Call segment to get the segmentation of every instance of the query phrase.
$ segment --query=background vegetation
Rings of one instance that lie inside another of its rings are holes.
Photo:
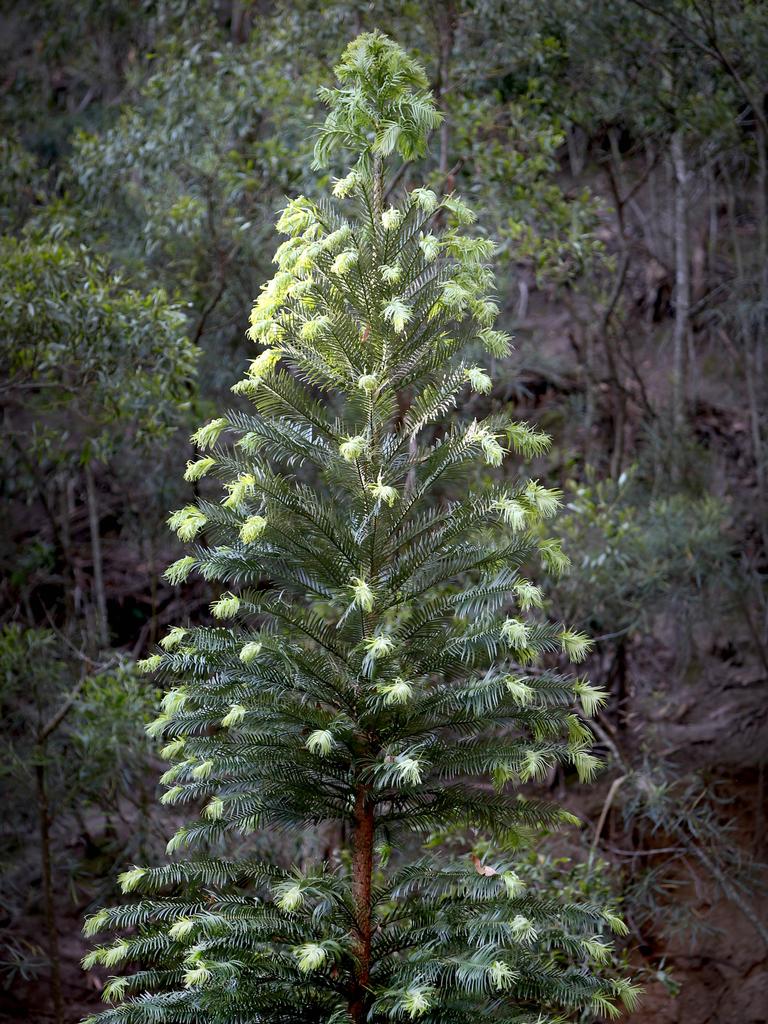
[[[502,325],[516,337],[513,355],[493,365],[494,391],[474,398],[479,414],[510,404],[556,439],[538,471],[566,491],[567,510],[557,523],[575,565],[569,577],[546,585],[553,615],[582,624],[598,640],[588,672],[613,698],[596,723],[608,769],[589,793],[558,769],[544,784],[585,821],[580,836],[545,846],[529,873],[550,873],[555,859],[567,859],[569,886],[620,895],[631,931],[626,950],[648,993],[632,1020],[693,1024],[763,1021],[768,951],[762,877],[768,656],[768,422],[766,362],[768,295],[768,7],[754,0],[515,0],[359,3],[44,0],[1,7],[0,302],[4,509],[0,695],[4,716],[0,1014],[4,1019],[77,1021],[99,998],[80,970],[82,914],[107,900],[118,868],[157,857],[175,822],[154,800],[158,766],[142,725],[153,716],[156,694],[132,664],[173,622],[206,620],[212,587],[169,587],[160,574],[180,552],[163,521],[188,495],[182,476],[190,431],[224,403],[253,350],[245,335],[251,301],[271,273],[272,223],[284,196],[317,188],[307,124],[322,118],[315,90],[330,81],[330,65],[355,33],[378,26],[421,57],[446,118],[425,165],[434,187],[464,193],[481,215],[481,228],[497,240]],[[320,836],[298,837],[292,849],[275,851],[289,863]]]

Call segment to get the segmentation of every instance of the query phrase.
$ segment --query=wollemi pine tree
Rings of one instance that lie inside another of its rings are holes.
[[[624,928],[612,910],[529,890],[514,865],[532,836],[574,820],[558,807],[519,795],[519,785],[567,762],[586,780],[596,769],[585,719],[605,698],[586,682],[542,666],[542,657],[559,651],[579,662],[589,648],[586,636],[542,618],[542,592],[520,572],[537,553],[551,572],[562,571],[568,559],[539,526],[559,506],[556,493],[531,480],[472,491],[465,482],[456,501],[444,496],[447,477],[475,478],[473,463],[499,467],[509,451],[530,458],[546,449],[547,438],[502,410],[481,420],[445,419],[465,390],[490,391],[486,370],[460,359],[469,345],[502,356],[509,338],[494,328],[492,243],[461,230],[475,219],[461,199],[420,187],[391,199],[386,191],[402,161],[418,158],[439,118],[422,68],[385,36],[373,32],[352,42],[336,70],[340,87],[322,92],[330,112],[316,143],[319,164],[341,147],[357,161],[326,201],[290,200],[278,222],[277,272],[254,303],[250,334],[262,349],[233,391],[250,400],[249,412],[234,411],[203,426],[194,437],[202,455],[188,465],[187,480],[219,476],[224,500],[197,500],[168,520],[181,539],[197,545],[166,572],[176,585],[194,571],[229,588],[211,606],[220,627],[173,628],[143,665],[172,683],[152,731],[166,740],[165,803],[203,809],[169,841],[169,852],[198,850],[157,868],[134,867],[121,876],[122,888],[142,898],[95,914],[86,931],[115,930],[121,937],[92,951],[86,965],[147,965],[108,982],[104,996],[115,1005],[91,1019],[102,1024],[375,1022],[419,1018],[426,1022],[547,1022],[569,1019],[582,1008],[615,1016],[617,1000],[634,1003],[634,986],[600,969],[612,956],[602,934]],[[255,833],[322,826],[339,839],[329,862],[287,869],[244,854],[223,858],[210,852]],[[436,836],[484,836],[482,858],[471,845],[441,844]]]

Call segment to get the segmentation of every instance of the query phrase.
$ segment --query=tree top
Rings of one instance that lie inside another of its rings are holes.
[[[348,45],[334,71],[340,84],[339,88],[322,88],[319,92],[320,99],[330,108],[325,123],[319,127],[315,148],[315,166],[326,166],[333,152],[341,147],[359,155],[359,163],[365,167],[372,157],[385,157],[396,151],[406,161],[424,154],[429,133],[440,124],[443,115],[437,110],[424,68],[395,42],[377,30],[358,37]]]

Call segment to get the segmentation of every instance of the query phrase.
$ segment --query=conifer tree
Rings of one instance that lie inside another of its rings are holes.
[[[227,588],[210,608],[220,626],[174,627],[143,666],[171,684],[152,732],[164,740],[166,803],[195,809],[167,849],[183,855],[159,867],[133,867],[121,876],[122,889],[142,898],[95,914],[87,932],[117,931],[119,937],[91,952],[86,965],[146,967],[109,980],[104,996],[115,1005],[91,1019],[103,1024],[380,1022],[384,1020],[546,1022],[570,1019],[582,1008],[615,1016],[617,1001],[634,1004],[633,986],[600,970],[612,956],[604,933],[625,928],[611,909],[530,890],[516,868],[522,847],[539,833],[574,821],[570,813],[519,794],[520,785],[566,763],[588,780],[597,768],[585,719],[605,700],[601,691],[552,667],[558,654],[578,663],[589,649],[585,635],[543,617],[543,592],[522,574],[536,556],[556,574],[568,559],[540,527],[558,508],[558,494],[533,480],[470,488],[476,462],[498,468],[511,452],[528,459],[546,450],[548,439],[502,409],[481,420],[447,416],[468,390],[487,394],[492,382],[484,369],[460,358],[471,347],[502,357],[510,339],[495,328],[491,241],[465,231],[474,215],[460,198],[423,187],[389,195],[401,161],[419,158],[439,118],[422,68],[386,37],[375,32],[355,39],[335,70],[340,85],[321,94],[330,111],[316,141],[318,167],[339,150],[352,152],[355,163],[327,200],[291,199],[278,221],[277,272],[254,303],[249,334],[261,350],[233,391],[251,404],[207,423],[193,436],[201,455],[187,467],[186,479],[220,478],[224,500],[198,500],[173,513],[168,523],[193,550],[167,569],[175,585],[194,572]],[[247,855],[248,835],[322,827],[339,839],[327,861],[286,868]],[[459,499],[445,496],[448,477],[459,480]],[[235,855],[213,855],[225,840]]]

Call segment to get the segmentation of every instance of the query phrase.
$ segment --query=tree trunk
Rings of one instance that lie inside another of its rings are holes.
[[[615,343],[610,331],[610,321],[620,297],[626,278],[629,262],[629,252],[624,247],[614,282],[599,324],[599,334],[606,358],[611,396],[613,427],[613,437],[610,472],[613,479],[618,479],[622,468],[626,411],[625,402],[625,390],[621,382],[617,354],[615,350]]]
[[[85,465],[85,475],[93,568],[93,587],[97,619],[97,637],[99,645],[104,649],[108,644],[108,624],[106,598],[103,577],[102,553],[100,531],[100,519],[98,507],[98,502],[92,468],[89,462]]]
[[[751,433],[754,452],[759,505],[759,519],[762,525],[762,536],[764,547],[768,552],[768,469],[766,465],[766,446],[764,440],[763,417],[764,405],[761,387],[764,381],[764,356],[768,323],[768,316],[765,311],[768,300],[768,135],[759,123],[756,133],[757,155],[757,219],[759,227],[759,256],[758,312],[744,339],[747,356],[745,363],[750,414]],[[754,341],[749,337],[754,332]]]
[[[50,841],[50,814],[47,796],[45,774],[45,747],[40,745],[37,752],[37,762],[35,766],[40,838],[44,909],[51,974],[50,986],[56,1024],[63,1024],[64,1018],[61,984],[61,969],[56,914],[53,889]]]
[[[449,86],[450,62],[454,44],[456,19],[454,4],[450,1],[437,5],[435,9],[438,37],[438,60],[437,79],[434,90],[437,107],[446,115],[444,95]],[[440,129],[439,169],[445,183],[449,167],[449,150],[450,136],[447,116],[444,116]]]
[[[678,130],[671,137],[671,152],[675,182],[674,197],[674,220],[673,224],[675,260],[675,314],[673,334],[672,406],[673,424],[676,434],[680,435],[685,425],[685,356],[689,328],[690,306],[690,279],[688,251],[687,194],[688,175],[682,133]]]
[[[745,381],[750,424],[750,432],[755,465],[758,505],[758,516],[764,549],[768,553],[768,525],[766,514],[768,510],[768,483],[766,479],[766,446],[763,439],[761,399],[758,389],[764,372],[762,355],[763,339],[760,335],[760,325],[756,322],[750,322],[749,318],[743,318],[742,331],[744,355]],[[753,331],[757,337],[752,337]]]
[[[378,231],[383,209],[384,198],[383,191],[383,167],[381,158],[378,154],[374,156],[372,173],[373,185],[373,207]]]
[[[372,916],[371,896],[372,886],[374,836],[375,827],[374,808],[369,798],[370,788],[360,784],[356,791],[352,860],[352,889],[356,919],[356,934],[355,953],[358,960],[355,981],[349,1003],[349,1016],[355,1024],[365,1024],[368,1008],[368,990],[371,962]]]
[[[68,473],[61,483],[59,502],[61,526],[61,538],[64,572],[69,579],[65,591],[65,600],[67,621],[75,618],[76,612],[74,598],[74,588],[75,574],[73,570],[71,523],[75,505],[74,485],[75,481]]]

